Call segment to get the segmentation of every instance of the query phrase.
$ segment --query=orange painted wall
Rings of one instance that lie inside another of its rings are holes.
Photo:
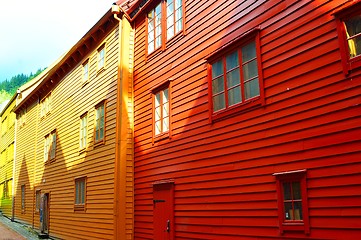
[[[62,72],[68,66],[56,66],[50,70],[54,75],[45,79],[46,83],[32,93],[33,98],[22,104],[27,107],[27,123],[18,133],[17,172],[17,187],[15,216],[17,220],[39,229],[40,223],[39,213],[35,209],[35,191],[39,190],[43,193],[48,193],[50,197],[50,215],[49,232],[50,236],[62,239],[131,239],[133,234],[133,179],[132,170],[133,162],[132,125],[128,119],[132,119],[132,94],[131,75],[133,46],[130,37],[132,31],[129,23],[124,20],[121,26],[108,11],[103,20],[104,24],[93,29],[94,33],[86,38],[94,38],[87,43],[86,49],[80,40],[77,51],[69,61],[70,67],[66,72]],[[105,100],[105,141],[100,144],[95,144],[94,140],[95,116],[95,106]],[[74,206],[75,196],[75,178],[86,177],[86,198],[84,211],[76,211]],[[57,135],[55,160],[44,162],[44,137],[55,130]],[[87,137],[87,146],[84,152],[79,146],[80,130],[80,117],[87,113],[88,118]],[[50,94],[51,103],[51,111],[44,116],[40,116],[40,105],[39,101]],[[105,65],[103,69],[97,69],[97,49],[105,43]],[[128,135],[117,137],[120,133],[117,129],[119,118],[124,114],[129,123],[123,123],[122,127],[129,130]],[[26,184],[26,213],[21,213],[20,194],[22,184]],[[81,79],[83,75],[82,64],[88,59],[89,66],[89,80],[85,82]],[[119,67],[126,69],[127,75],[119,75]],[[124,98],[125,103],[123,108],[119,108],[120,98]],[[117,182],[115,173],[125,176]],[[57,80],[55,72],[63,74],[61,78]],[[125,90],[120,89],[123,85],[129,88]],[[125,40],[128,45],[120,46]],[[116,155],[117,148],[122,154]],[[128,55],[120,57],[120,52]],[[120,51],[121,46],[128,49]],[[121,189],[117,191],[115,183]],[[81,54],[81,58],[73,57]],[[127,203],[121,205],[116,202]]]

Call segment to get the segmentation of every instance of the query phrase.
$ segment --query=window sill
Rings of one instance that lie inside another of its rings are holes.
[[[154,143],[167,139],[170,139],[170,135],[169,132],[164,132],[166,133],[157,134],[159,135],[154,136],[153,141],[154,139]]]
[[[94,147],[99,147],[97,146],[105,145],[105,140],[104,139],[96,141],[94,139]]]
[[[85,80],[82,80],[82,83],[81,88],[82,88],[88,84],[89,83],[89,79]]]
[[[232,117],[239,114],[240,113],[244,113],[252,110],[262,106],[261,96],[257,96],[243,103],[240,103],[230,107],[228,109],[224,109],[216,112],[212,114],[211,118],[212,122],[216,122],[224,119]]]
[[[281,233],[287,232],[290,231],[294,231],[308,233],[306,230],[305,226],[303,222],[284,222],[281,227]]]
[[[85,212],[86,210],[85,205],[74,205],[74,212]]]
[[[147,53],[146,58],[146,62],[147,62],[153,59],[157,56],[161,54],[163,52],[162,47],[158,47],[158,48],[151,52],[152,53]]]
[[[79,150],[79,155],[83,154],[83,153],[87,152],[87,147],[83,148]]]
[[[106,69],[104,66],[102,67],[101,68],[97,70],[96,76],[98,76],[103,73]]]
[[[168,40],[166,42],[166,46],[167,50],[169,48],[176,43],[185,35],[183,30],[181,30]]]

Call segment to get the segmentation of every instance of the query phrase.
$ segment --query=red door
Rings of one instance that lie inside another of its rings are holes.
[[[153,184],[153,214],[154,236],[154,240],[173,240],[174,238],[174,184],[169,182],[165,183]]]

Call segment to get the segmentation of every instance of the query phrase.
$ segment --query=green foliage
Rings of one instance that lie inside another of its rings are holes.
[[[4,102],[6,100],[10,100],[11,98],[15,93],[19,87],[31,80],[40,74],[45,68],[43,69],[38,69],[35,74],[31,73],[29,74],[31,75],[19,74],[11,78],[10,81],[6,79],[5,81],[0,82],[0,104]]]

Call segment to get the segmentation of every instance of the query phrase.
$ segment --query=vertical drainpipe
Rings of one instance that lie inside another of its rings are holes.
[[[121,111],[122,91],[121,87],[122,65],[121,58],[122,60],[122,19],[119,18],[118,15],[120,13],[120,9],[118,5],[113,5],[112,8],[113,17],[119,22],[118,29],[118,59],[117,84],[117,88],[116,119],[116,142],[115,151],[114,187],[114,239],[122,239],[125,237],[120,237],[120,234],[126,231],[118,228],[120,221],[119,207],[125,207],[120,205],[120,170],[119,172],[121,157],[120,158],[121,144],[120,132],[121,122],[121,117],[122,111]],[[125,233],[121,235],[125,235]]]

